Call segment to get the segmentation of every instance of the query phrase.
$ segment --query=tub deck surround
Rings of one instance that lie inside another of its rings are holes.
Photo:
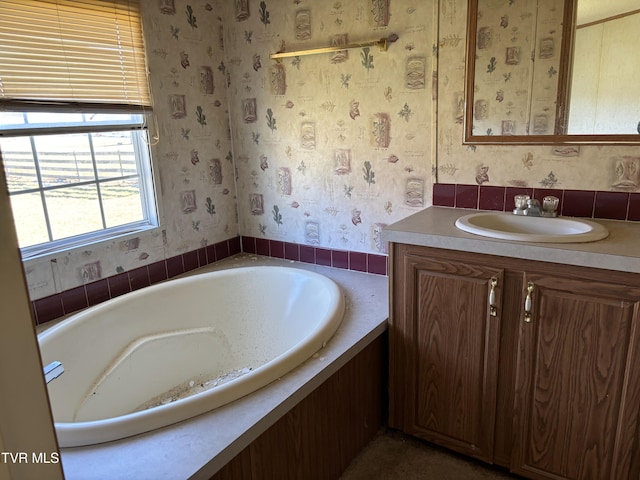
[[[214,409],[252,392],[282,376],[310,357],[332,338],[343,317],[344,301],[338,286],[327,277],[302,269],[273,266],[247,266],[180,278],[126,295],[81,312],[38,336],[44,365],[58,360],[65,366],[65,375],[47,385],[60,446],[70,447],[102,443],[162,427]]]
[[[212,411],[170,426],[132,437],[98,445],[61,449],[61,458],[66,479],[102,479],[106,478],[131,479],[165,479],[208,478],[212,475],[316,388],[385,331],[388,314],[388,278],[382,276],[252,255],[240,254],[191,273],[194,274],[221,269],[263,265],[287,266],[318,272],[336,282],[344,294],[346,308],[341,325],[326,346],[294,370],[252,394]]]
[[[609,237],[598,241],[586,243],[532,243],[493,239],[465,232],[455,227],[455,220],[472,212],[468,209],[441,207],[434,206],[427,208],[389,226],[383,230],[383,240],[391,242],[471,252],[517,258],[635,273],[640,273],[640,250],[636,241],[640,236],[640,223],[628,221],[606,220],[595,219],[592,221],[604,225],[609,231]]]

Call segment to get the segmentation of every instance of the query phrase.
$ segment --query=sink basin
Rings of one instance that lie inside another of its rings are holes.
[[[609,233],[605,227],[597,223],[583,219],[563,217],[558,218],[521,216],[502,212],[480,212],[466,215],[457,219],[455,225],[458,229],[471,233],[487,237],[506,240],[529,242],[569,243],[579,243],[596,241],[607,237]]]

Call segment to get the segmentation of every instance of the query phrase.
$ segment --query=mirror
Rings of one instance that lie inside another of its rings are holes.
[[[640,98],[639,92],[640,64],[640,11],[637,0],[519,0],[469,0],[464,125],[464,144],[640,144]]]

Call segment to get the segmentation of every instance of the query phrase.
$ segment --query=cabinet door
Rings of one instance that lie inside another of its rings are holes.
[[[491,462],[493,453],[502,280],[503,270],[470,264],[407,254],[396,258],[390,334],[391,392],[391,425],[411,434],[465,454]],[[490,296],[493,301],[495,311],[490,304]]]
[[[519,334],[514,419],[515,442],[511,468],[515,473],[538,479],[639,479],[638,465],[638,415],[640,408],[640,377],[637,372],[640,362],[639,322],[640,288],[577,278],[567,278],[527,273],[523,290],[523,309]],[[524,311],[526,302],[531,307],[529,318]]]

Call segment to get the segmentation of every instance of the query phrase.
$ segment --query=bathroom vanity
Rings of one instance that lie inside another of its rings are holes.
[[[390,244],[390,426],[472,457],[509,468],[513,472],[532,479],[594,478],[603,479],[640,478],[640,263],[640,223],[600,221],[610,232],[606,239],[588,243],[530,243],[490,239],[458,230],[453,224],[470,210],[431,207],[386,228],[383,235]]]

